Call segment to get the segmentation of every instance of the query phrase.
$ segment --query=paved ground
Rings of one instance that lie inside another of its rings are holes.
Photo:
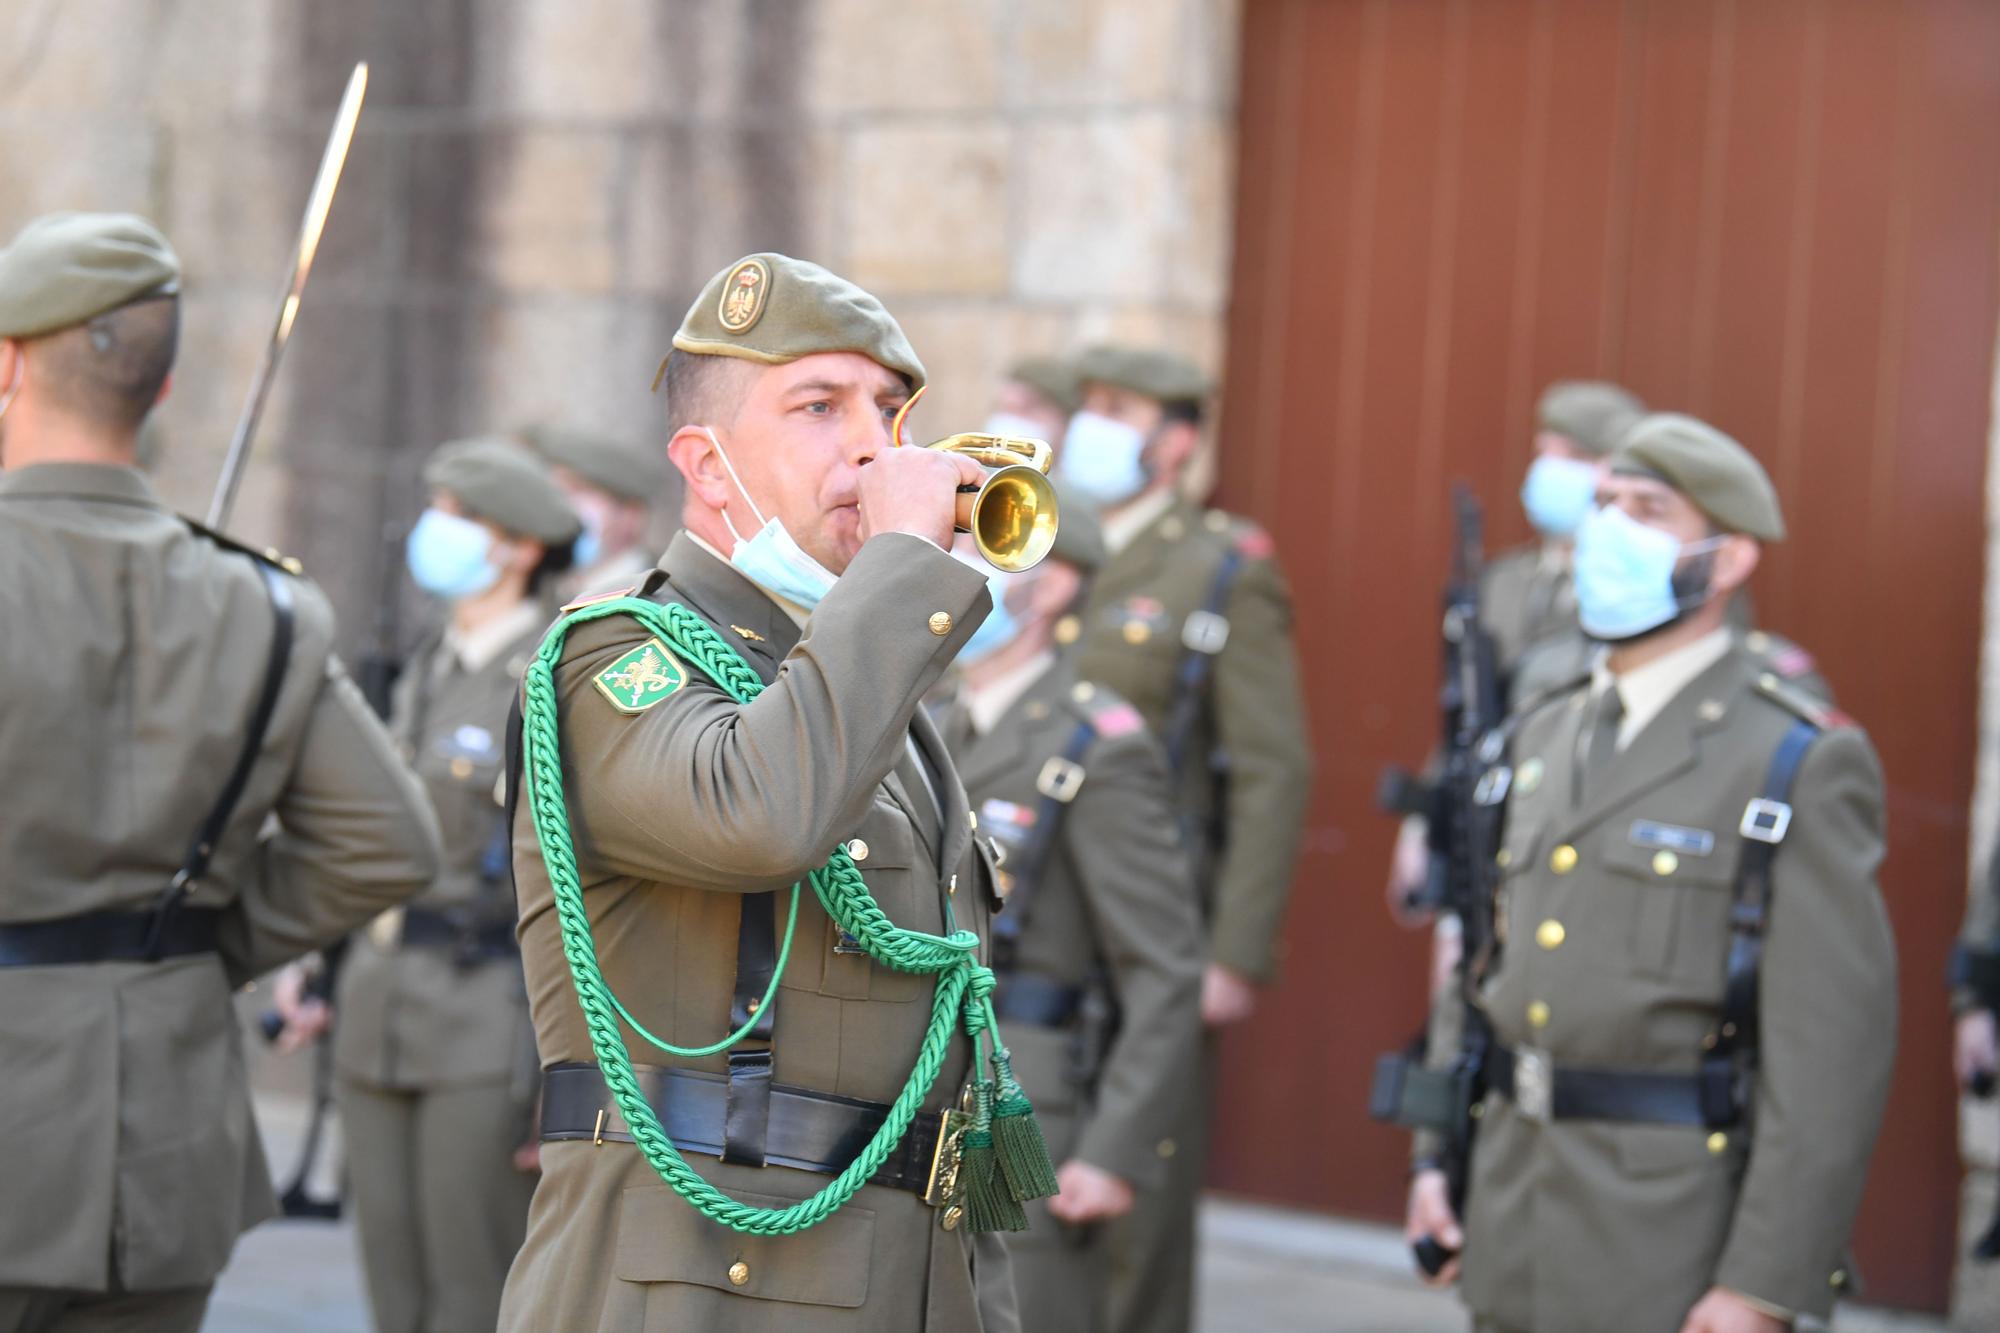
[[[1467,1325],[1453,1297],[1423,1289],[1412,1279],[1400,1237],[1383,1228],[1213,1198],[1203,1213],[1205,1237],[1199,1333],[1461,1333]],[[293,1222],[268,1224],[244,1238],[218,1289],[203,1333],[367,1333],[351,1227]],[[262,1095],[260,1110],[276,1173],[287,1174],[304,1124],[304,1102],[294,1091]],[[1859,1311],[1842,1313],[1834,1333],[1942,1333],[1946,1325],[1934,1320]],[[1967,1204],[1990,1209],[1991,1193],[1983,1193]],[[1957,1325],[1963,1329],[2000,1327],[1975,1321]]]

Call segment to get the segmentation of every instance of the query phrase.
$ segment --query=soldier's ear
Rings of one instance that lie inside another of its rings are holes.
[[[1757,540],[1743,534],[1731,534],[1725,537],[1717,550],[1711,576],[1711,587],[1716,594],[1732,593],[1747,584],[1758,566],[1761,555],[1761,545]]]
[[[163,380],[154,400],[154,407],[158,406],[166,401],[173,387],[173,372],[169,371]]]
[[[718,511],[724,510],[735,489],[721,455],[709,433],[700,426],[684,425],[674,433],[667,446],[668,457],[685,479],[689,496],[698,499],[705,507]]]

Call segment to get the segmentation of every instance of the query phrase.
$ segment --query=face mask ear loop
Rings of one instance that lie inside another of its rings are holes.
[[[16,355],[16,369],[13,382],[4,391],[0,391],[0,418],[4,418],[21,389],[25,379],[25,358],[17,348]]]
[[[701,430],[707,435],[741,496],[752,510],[760,528],[769,522],[749,495],[726,452],[710,427],[702,426]],[[725,523],[733,538],[739,543],[744,540],[734,526],[725,509],[721,512]]]

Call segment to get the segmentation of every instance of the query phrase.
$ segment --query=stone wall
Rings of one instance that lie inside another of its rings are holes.
[[[416,468],[429,446],[454,436],[552,418],[644,439],[658,434],[659,404],[647,390],[671,332],[703,278],[742,253],[769,247],[820,259],[877,291],[902,318],[934,377],[918,429],[965,429],[984,415],[993,379],[1012,358],[1108,335],[1172,341],[1218,369],[1226,278],[1237,0],[270,0],[12,0],[0,9],[0,236],[50,208],[137,209],[162,222],[187,264],[184,345],[174,396],[158,416],[160,485],[182,508],[202,509],[275,308],[299,214],[337,96],[355,59],[372,62],[369,102],[233,525],[247,537],[298,553],[337,599],[351,647],[364,635],[378,588],[400,583],[389,541],[422,502]]]

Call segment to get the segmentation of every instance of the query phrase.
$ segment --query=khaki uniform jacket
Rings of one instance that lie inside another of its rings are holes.
[[[984,576],[915,536],[885,533],[868,541],[801,631],[762,591],[681,533],[639,594],[694,609],[773,684],[741,708],[690,664],[686,684],[641,714],[621,713],[592,682],[649,635],[626,616],[594,621],[571,632],[557,674],[566,792],[584,894],[603,977],[625,1006],[665,1040],[685,1046],[711,1043],[728,1032],[742,894],[791,886],[848,842],[878,904],[900,926],[943,930],[947,902],[957,926],[984,934],[996,898],[990,857],[978,846],[962,786],[919,703],[991,605]],[[671,1190],[631,1144],[546,1143],[526,1241],[510,1275],[500,1327],[518,1332],[667,1329],[813,1333],[981,1330],[1010,1329],[1011,1284],[1002,1244],[949,1230],[916,1193],[868,1185],[828,1221],[791,1237],[750,1237],[709,1221]],[[840,935],[807,886],[800,894],[796,935],[776,1000],[774,1083],[886,1104],[901,1092],[931,1015],[932,981],[836,948]],[[542,1065],[595,1059],[562,948],[552,895],[524,792],[514,836],[522,949]],[[831,1177],[779,1167],[753,1168],[690,1153],[690,1166],[736,1199],[775,1207],[816,1194]],[[955,1105],[969,1070],[970,1042],[960,1037],[923,1104],[932,1110]],[[682,1062],[626,1032],[634,1063],[725,1070],[723,1057]]]
[[[341,972],[334,1043],[335,1064],[344,1076],[384,1088],[416,1088],[504,1080],[517,1084],[524,1103],[532,1098],[536,1079],[525,992],[518,958],[483,957],[474,967],[459,966],[448,948],[402,945],[398,935],[403,909],[396,909],[356,936]],[[539,644],[543,627],[539,622],[477,669],[466,670],[438,634],[431,635],[398,679],[390,728],[430,794],[443,833],[444,863],[437,878],[408,907],[455,916],[473,933],[510,926],[516,917],[502,789],[506,719],[525,667]]]
[[[959,709],[947,715],[946,737],[984,830],[1002,846],[1002,877],[1020,864],[1042,803],[1037,781],[1049,759],[1064,755],[1080,725],[1095,733],[1078,762],[1084,774],[1032,893],[1030,915],[1015,947],[1012,971],[1081,989],[1103,968],[1122,1017],[1117,1034],[1089,1084],[1078,1086],[1072,1031],[1007,1025],[1016,1071],[1033,1100],[1055,1161],[1077,1157],[1143,1187],[1159,1184],[1179,1119],[1176,1109],[1199,1065],[1201,936],[1196,894],[1174,832],[1173,809],[1160,747],[1130,706],[1102,687],[1079,684],[1070,668],[1059,663],[1037,680],[983,736],[972,736]]]
[[[1223,612],[1229,627],[1176,779],[1179,805],[1196,835],[1196,879],[1207,915],[1212,959],[1246,976],[1266,980],[1275,970],[1276,948],[1307,808],[1312,762],[1292,626],[1290,595],[1267,535],[1246,521],[1179,501],[1098,571],[1081,608],[1076,660],[1079,677],[1108,686],[1136,706],[1156,735],[1166,737],[1187,620],[1205,607],[1225,553],[1234,545],[1244,558]],[[1225,781],[1209,761],[1219,754],[1228,768]],[[1210,829],[1219,831],[1219,847],[1208,845]]]
[[[1498,902],[1503,951],[1479,992],[1498,1044],[1547,1051],[1560,1079],[1564,1066],[1694,1074],[1705,1037],[1720,1021],[1741,821],[1785,732],[1803,715],[1824,725],[1795,778],[1790,829],[1776,853],[1761,975],[1761,1058],[1750,1120],[1716,1138],[1701,1127],[1579,1120],[1535,1124],[1498,1093],[1489,1097],[1473,1154],[1463,1286],[1472,1310],[1503,1325],[1546,1333],[1673,1333],[1705,1290],[1717,1284],[1781,1310],[1825,1316],[1845,1279],[1840,1269],[1887,1093],[1896,1037],[1895,950],[1875,877],[1883,852],[1883,784],[1866,735],[1796,690],[1764,681],[1757,660],[1739,645],[1695,679],[1572,797],[1573,759],[1591,715],[1583,682],[1523,717],[1515,733]]]
[[[1537,541],[1501,552],[1486,563],[1481,586],[1481,618],[1493,640],[1498,664],[1503,675],[1510,673],[1530,647],[1552,636],[1576,633],[1577,609],[1571,565],[1568,559],[1549,561],[1544,543]]]
[[[148,1290],[205,1285],[223,1268],[238,1233],[275,1212],[251,1111],[231,988],[345,933],[429,881],[437,868],[437,828],[421,789],[332,653],[333,613],[320,592],[298,580],[293,650],[273,718],[242,798],[189,905],[226,909],[221,953],[162,961],[0,969],[0,1182],[0,1286]],[[161,897],[235,763],[267,663],[273,616],[252,560],[195,533],[161,505],[139,471],[111,466],[44,464],[0,475],[0,681],[0,767],[10,775],[0,833],[0,922],[35,922],[103,909],[145,910]]]

